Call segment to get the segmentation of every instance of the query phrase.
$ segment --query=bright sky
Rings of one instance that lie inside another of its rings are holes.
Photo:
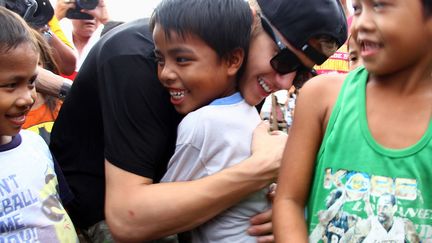
[[[124,21],[128,21],[140,18],[146,17],[150,17],[153,10],[162,0],[105,0],[109,10],[110,14],[112,20]],[[351,7],[351,0],[347,0],[347,5]],[[56,0],[50,0],[54,6]]]
[[[144,17],[150,17],[153,10],[161,0],[105,0],[112,20],[124,21],[128,21]]]
[[[112,19],[115,20],[128,21],[139,18],[146,17],[150,17],[153,10],[161,0],[105,0],[108,6],[110,13]],[[351,4],[351,0],[347,0],[347,5],[352,13]]]

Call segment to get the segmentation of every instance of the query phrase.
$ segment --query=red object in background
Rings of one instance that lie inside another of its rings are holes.
[[[61,74],[62,77],[69,79],[73,81],[75,78],[77,74],[77,73],[75,70],[71,75],[67,75]]]

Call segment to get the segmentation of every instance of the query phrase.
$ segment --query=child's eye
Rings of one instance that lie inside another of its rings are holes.
[[[13,83],[11,83],[0,85],[0,88],[13,89],[17,86],[17,83],[15,82]]]
[[[353,56],[351,57],[350,57],[349,61],[354,62],[358,60],[358,57],[357,56]]]
[[[387,5],[383,2],[379,1],[375,1],[373,4],[375,10],[379,10],[386,6]]]
[[[354,14],[357,15],[361,13],[361,7],[359,5],[355,4],[353,4],[352,7],[354,11]]]
[[[176,60],[176,62],[180,63],[184,63],[190,61],[190,59],[182,57],[177,57]]]

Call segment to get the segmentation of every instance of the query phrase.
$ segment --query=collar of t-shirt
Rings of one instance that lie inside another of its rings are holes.
[[[0,145],[0,152],[4,152],[15,148],[21,144],[22,139],[20,134],[15,135],[17,136],[13,136],[11,142],[10,142],[6,144]]]
[[[243,98],[239,92],[237,92],[233,94],[233,95],[217,99],[211,102],[209,105],[228,105],[235,104],[243,100]]]

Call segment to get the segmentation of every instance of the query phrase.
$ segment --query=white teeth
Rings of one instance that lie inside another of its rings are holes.
[[[265,92],[270,93],[272,91],[269,86],[268,86],[262,78],[259,78],[258,80],[260,85],[264,90]]]
[[[364,49],[366,50],[379,48],[379,44],[370,42],[364,42],[363,45]]]
[[[169,92],[172,98],[176,99],[180,99],[184,97],[185,93],[185,91],[171,91]]]
[[[25,121],[26,117],[25,115],[21,115],[17,116],[14,116],[10,117],[10,121],[11,120],[15,122],[21,122]]]

